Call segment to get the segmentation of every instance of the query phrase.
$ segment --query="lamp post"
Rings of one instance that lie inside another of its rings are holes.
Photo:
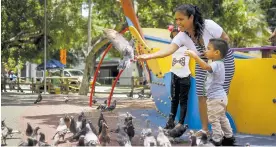
[[[46,38],[47,40],[46,35],[46,24],[47,20],[46,13],[47,9],[46,11],[47,6],[46,8],[47,2],[46,4],[47,0],[44,0],[44,94],[46,94],[46,49],[47,45],[46,42],[47,44]]]

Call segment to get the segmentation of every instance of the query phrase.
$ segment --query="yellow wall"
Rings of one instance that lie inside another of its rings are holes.
[[[272,135],[271,134],[276,132],[276,104],[273,103],[273,99],[276,98],[276,70],[271,67],[276,64],[276,59],[272,58],[267,59],[235,59],[236,69],[235,74],[231,84],[229,96],[229,101],[228,110],[233,117],[237,127],[238,132],[252,134]]]

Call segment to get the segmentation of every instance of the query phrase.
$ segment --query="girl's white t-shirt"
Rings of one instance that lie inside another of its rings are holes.
[[[172,54],[172,66],[170,71],[174,73],[176,75],[181,78],[188,77],[191,73],[191,72],[189,68],[189,62],[190,58],[189,56],[185,56],[184,54],[187,49],[187,47],[183,46],[181,47],[176,51]]]

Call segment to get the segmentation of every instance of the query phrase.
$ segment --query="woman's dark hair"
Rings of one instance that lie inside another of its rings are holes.
[[[185,15],[188,16],[189,19],[192,14],[194,17],[193,26],[194,24],[195,37],[198,39],[202,37],[200,36],[202,36],[205,25],[204,20],[200,11],[198,7],[194,5],[189,4],[185,4],[178,6],[175,10],[175,12],[181,12]]]

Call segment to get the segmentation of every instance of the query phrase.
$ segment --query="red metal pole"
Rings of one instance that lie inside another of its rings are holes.
[[[112,83],[112,88],[109,96],[108,103],[108,108],[110,105],[113,94],[113,92],[117,82],[119,79],[121,75],[124,70],[123,69],[121,70],[120,71],[117,76],[113,84]]]
[[[94,93],[95,85],[99,70],[100,70],[100,67],[104,59],[104,58],[111,48],[112,46],[112,44],[110,44],[104,52],[104,53],[100,61],[94,74],[93,83],[92,81],[90,95],[89,106],[92,107],[93,93]],[[126,28],[119,33],[124,34],[127,30],[128,32],[128,27]]]

